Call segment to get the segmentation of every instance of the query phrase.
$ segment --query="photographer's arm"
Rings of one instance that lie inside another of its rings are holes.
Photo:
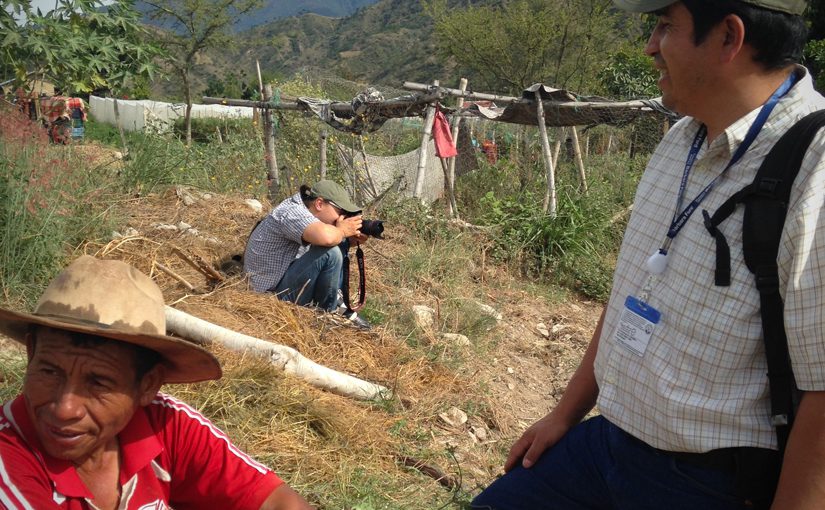
[[[321,221],[314,222],[305,229],[302,236],[303,240],[312,245],[331,247],[340,244],[345,238],[360,235],[359,231],[362,221],[361,216],[349,217],[340,216],[334,225],[327,224]]]

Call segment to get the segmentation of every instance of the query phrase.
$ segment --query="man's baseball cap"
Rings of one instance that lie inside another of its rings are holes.
[[[344,211],[348,213],[356,213],[362,210],[362,207],[358,206],[351,200],[349,195],[343,186],[331,180],[321,180],[313,185],[307,191],[309,198],[320,197],[332,202]]]
[[[739,1],[759,7],[782,12],[794,15],[801,15],[807,6],[807,0],[739,0]],[[614,4],[621,9],[632,12],[649,13],[660,10],[680,0],[613,0]]]

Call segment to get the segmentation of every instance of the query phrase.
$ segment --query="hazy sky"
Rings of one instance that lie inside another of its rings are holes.
[[[55,0],[31,0],[32,11],[38,9],[39,7],[44,14],[53,9],[55,5]]]
[[[55,5],[55,0],[30,0],[31,5],[33,10],[40,8],[44,14],[54,9]],[[109,0],[103,0],[102,3],[106,4],[111,3]]]

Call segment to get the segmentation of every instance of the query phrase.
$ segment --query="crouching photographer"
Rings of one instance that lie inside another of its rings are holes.
[[[274,292],[281,299],[301,305],[315,306],[327,311],[340,313],[359,327],[367,329],[370,325],[349,306],[348,292],[344,294],[342,287],[348,288],[348,254],[350,243],[358,245],[366,241],[368,236],[381,237],[384,228],[381,221],[364,222],[361,216],[361,207],[355,204],[342,186],[330,180],[322,180],[311,186],[301,185],[299,192],[281,202],[255,227],[247,243],[244,255],[244,271],[249,275],[252,287],[256,292]],[[357,251],[359,266],[363,268],[363,254],[359,247]],[[360,279],[363,285],[363,270]]]

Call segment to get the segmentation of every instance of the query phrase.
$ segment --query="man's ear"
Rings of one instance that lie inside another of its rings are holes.
[[[324,199],[319,197],[319,198],[314,199],[312,204],[314,209],[314,211],[319,211],[323,208]]]
[[[27,359],[28,363],[32,360],[34,355],[36,344],[36,338],[34,333],[31,328],[25,333],[24,337],[26,345]]]
[[[740,17],[733,14],[728,14],[722,21],[719,26],[723,32],[722,37],[722,44],[720,56],[721,63],[729,63],[742,54],[742,49],[744,45],[745,31],[744,23]]]
[[[147,372],[142,378],[139,384],[139,406],[148,406],[157,394],[165,379],[165,371],[166,369],[163,363],[157,363],[154,367]]]

